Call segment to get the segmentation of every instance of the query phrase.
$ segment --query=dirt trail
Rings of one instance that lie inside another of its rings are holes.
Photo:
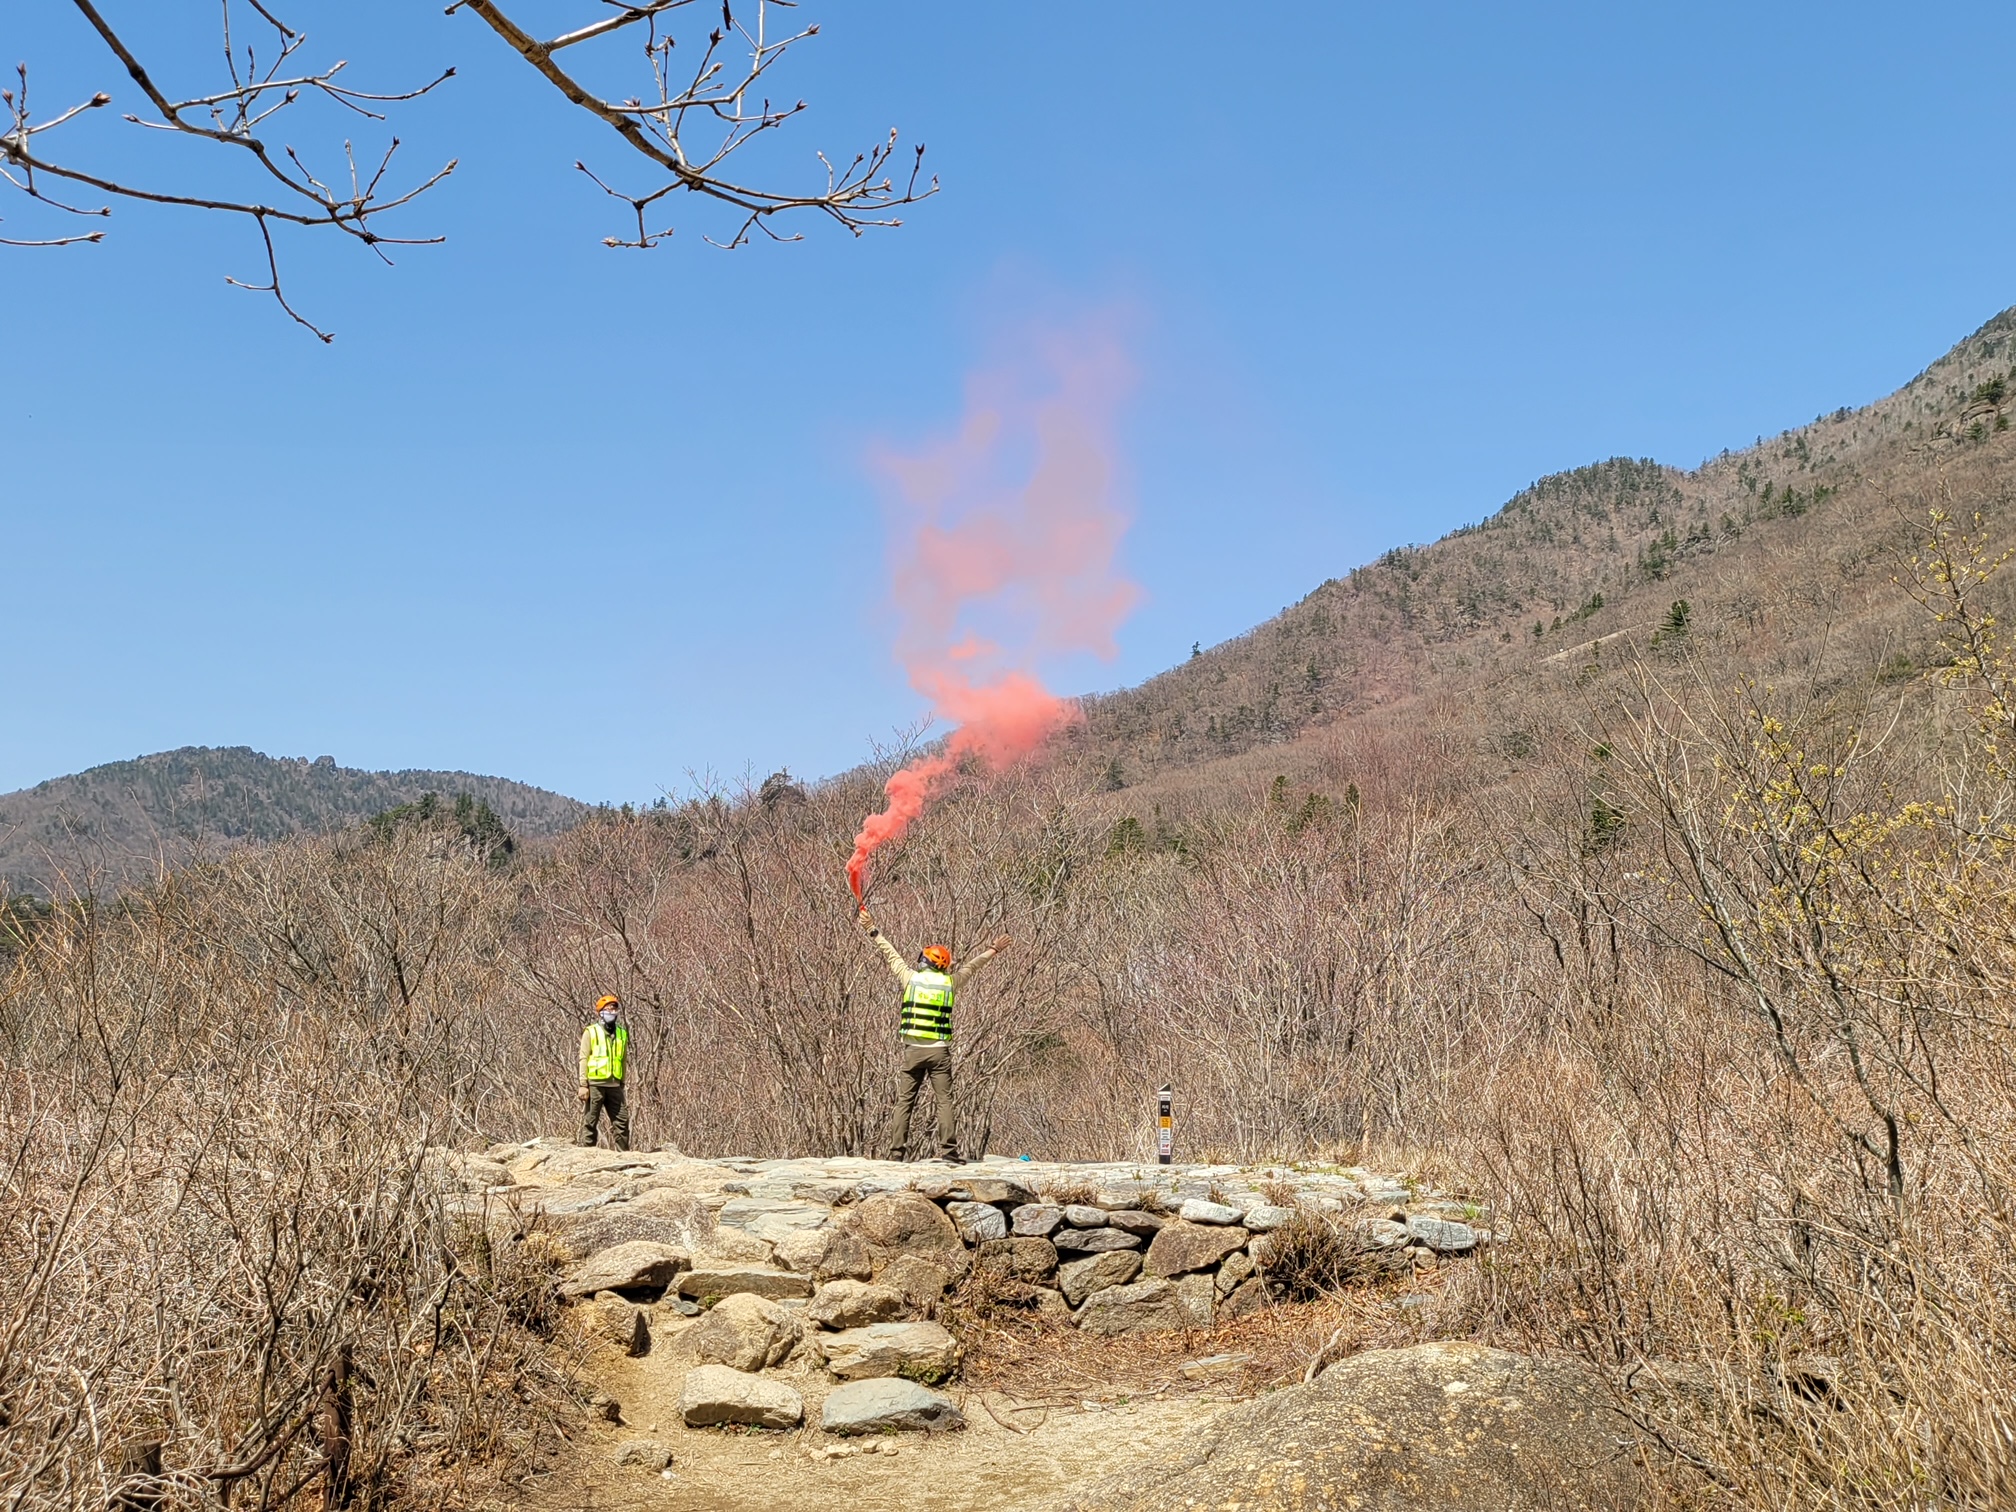
[[[1232,1400],[1220,1393],[1134,1399],[1096,1407],[1078,1402],[1017,1410],[1014,1400],[998,1390],[947,1389],[968,1419],[964,1432],[858,1440],[832,1438],[813,1429],[792,1433],[685,1428],[678,1418],[677,1394],[687,1362],[675,1348],[656,1349],[640,1359],[598,1359],[596,1375],[623,1406],[623,1424],[595,1423],[577,1440],[560,1466],[527,1499],[540,1512],[633,1512],[780,1512],[785,1509],[933,1512],[977,1512],[1044,1507],[1067,1489],[1168,1449]],[[663,1445],[673,1453],[671,1477],[614,1463],[616,1447],[641,1437]],[[828,1385],[817,1372],[789,1378],[806,1398],[808,1422],[815,1422]],[[845,1446],[847,1458],[823,1458],[828,1446]]]

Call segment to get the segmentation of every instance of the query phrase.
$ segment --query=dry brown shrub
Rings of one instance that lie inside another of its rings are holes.
[[[1303,1208],[1287,1224],[1266,1236],[1267,1259],[1260,1269],[1272,1293],[1286,1300],[1308,1302],[1361,1285],[1392,1280],[1407,1275],[1412,1267],[1399,1249],[1377,1246],[1358,1226],[1334,1220],[1316,1210]]]
[[[1079,1205],[1086,1206],[1097,1206],[1099,1192],[1087,1182],[1077,1181],[1051,1180],[1040,1187],[1040,1195],[1048,1202],[1061,1206]]]
[[[116,907],[71,904],[20,953],[0,992],[7,1061],[0,1089],[1,1271],[16,1279],[0,1302],[0,1480],[13,1506],[100,1507],[122,1493],[174,1507],[215,1504],[467,1506],[495,1499],[552,1455],[575,1402],[563,1360],[544,1345],[552,1277],[489,1241],[479,1200],[442,1190],[425,1145],[458,1127],[483,1098],[482,1035],[462,1014],[494,984],[504,896],[482,865],[403,841],[390,846],[296,844],[181,875]]]

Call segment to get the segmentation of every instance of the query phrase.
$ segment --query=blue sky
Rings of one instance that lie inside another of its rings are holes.
[[[648,799],[701,773],[833,772],[919,711],[890,650],[881,508],[865,455],[941,432],[958,417],[965,374],[1019,329],[1123,311],[1142,378],[1125,423],[1135,514],[1125,564],[1146,591],[1114,662],[1068,661],[1045,669],[1067,691],[1124,685],[1247,627],[1378,551],[1482,517],[1535,476],[1622,452],[1681,464],[1890,390],[2016,297],[2016,206],[2003,181],[2016,10],[2006,4],[1066,5],[805,0],[822,29],[777,86],[812,105],[764,159],[771,179],[809,173],[815,148],[851,150],[893,124],[925,142],[946,190],[897,231],[719,253],[699,240],[722,223],[680,203],[674,240],[652,254],[605,250],[614,210],[571,163],[634,177],[616,143],[553,96],[473,18],[388,0],[320,0],[283,11],[367,87],[407,82],[454,63],[459,77],[400,117],[406,159],[462,166],[406,223],[449,238],[384,270],[352,246],[283,241],[291,294],[338,337],[326,348],[223,279],[260,271],[248,227],[187,211],[120,208],[101,247],[0,253],[0,348],[10,398],[0,428],[0,582],[9,655],[0,712],[0,789],[176,744],[238,744],[369,767],[459,767],[521,778],[590,799]],[[42,111],[103,86],[127,109],[134,91],[60,0],[33,0],[0,19],[0,56],[26,59]],[[204,168],[101,112],[75,134],[93,162],[197,183]],[[215,75],[205,6],[184,23],[114,0],[111,15],[153,17],[163,72],[194,93]],[[560,31],[597,7],[521,0],[526,18]],[[8,196],[0,236],[48,226]]]

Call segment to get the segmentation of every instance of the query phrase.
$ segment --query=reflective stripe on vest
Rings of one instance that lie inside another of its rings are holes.
[[[621,1081],[623,1077],[628,1038],[626,1025],[618,1024],[612,1036],[599,1022],[589,1026],[590,1039],[586,1064],[586,1079],[592,1081]]]
[[[912,973],[903,995],[899,1031],[905,1038],[933,1042],[949,1040],[952,1029],[951,1019],[955,989],[951,976],[935,971],[923,970]]]

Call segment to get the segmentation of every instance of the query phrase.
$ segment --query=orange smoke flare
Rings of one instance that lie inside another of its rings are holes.
[[[1034,360],[981,374],[970,384],[966,415],[956,435],[915,455],[877,458],[909,520],[893,571],[894,602],[903,626],[897,646],[913,687],[929,700],[934,715],[955,725],[942,751],[905,765],[885,782],[888,807],[864,821],[846,868],[856,899],[863,897],[867,862],[880,845],[900,838],[970,760],[986,770],[1000,771],[1037,753],[1058,731],[1084,717],[1076,704],[1047,691],[1028,665],[1039,655],[1085,650],[1111,659],[1118,626],[1139,600],[1139,590],[1117,572],[1116,560],[1127,517],[1118,502],[1116,411],[1132,374],[1116,340],[1096,332],[1038,341]],[[1034,459],[1022,479],[1004,476],[1019,457]],[[967,622],[977,616],[993,634],[981,635]]]

